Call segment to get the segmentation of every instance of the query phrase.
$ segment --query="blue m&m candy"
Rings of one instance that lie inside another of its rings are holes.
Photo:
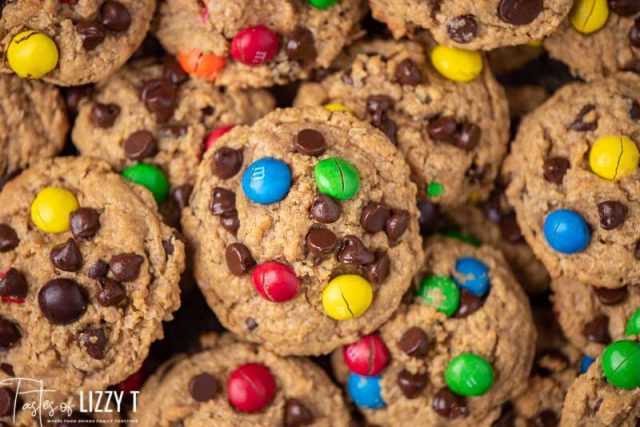
[[[245,172],[242,179],[242,188],[248,199],[255,203],[264,204],[270,204],[275,203],[285,198],[289,191],[291,186],[291,173],[287,164],[280,160],[272,158],[262,158],[252,163]]]
[[[546,218],[544,224],[544,235],[547,242],[555,251],[565,254],[574,254],[579,252],[586,248],[590,241],[591,233],[589,226],[582,216],[576,212],[570,210],[561,209],[551,212]]]
[[[489,280],[489,268],[482,262],[476,258],[468,257],[457,259],[456,268],[457,275],[453,275],[453,279],[458,286],[467,290],[476,296],[481,297],[487,294],[490,285]]]
[[[359,407],[371,409],[379,409],[385,407],[386,405],[381,395],[381,389],[380,385],[381,375],[375,376],[362,376],[350,372],[348,380],[348,388],[349,394],[353,402]]]
[[[595,360],[594,358],[584,354],[580,361],[579,369],[580,373],[581,374],[585,373],[594,361]]]

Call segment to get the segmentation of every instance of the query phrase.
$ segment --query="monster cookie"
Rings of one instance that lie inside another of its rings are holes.
[[[39,82],[31,82],[22,80],[14,76],[0,74],[0,132],[0,189],[5,180],[37,160],[53,157],[62,149],[68,128],[68,124],[63,100],[59,92],[55,87]]]
[[[567,15],[571,7],[572,0],[490,0],[472,1],[468,0],[446,1],[397,0],[369,0],[373,16],[377,19],[386,23],[395,37],[399,38],[405,35],[411,35],[418,29],[427,27],[439,43],[466,49],[491,49],[502,46],[518,45],[540,40],[552,33]]]
[[[636,340],[622,340],[611,343],[591,366],[585,374],[580,376],[569,388],[564,404],[560,427],[584,426],[589,427],[603,427],[607,426],[630,427],[636,427],[640,419],[640,372],[638,368],[640,364],[640,343]]]
[[[140,426],[160,427],[180,425],[191,426],[278,426],[293,427],[310,425],[325,426],[349,426],[350,418],[346,406],[337,388],[320,368],[307,359],[299,358],[283,358],[255,345],[236,342],[228,337],[222,337],[215,346],[192,356],[178,356],[163,366],[146,382],[139,399],[140,410],[135,416]]]
[[[345,112],[334,112],[319,108],[277,110],[258,121],[252,127],[237,126],[217,141],[213,150],[208,150],[199,168],[189,207],[182,212],[183,229],[194,250],[194,273],[200,287],[222,324],[251,341],[264,343],[267,348],[281,354],[322,354],[374,330],[391,315],[398,305],[422,259],[414,186],[409,179],[409,169],[400,154],[381,131]]]
[[[621,70],[631,70],[640,73],[640,3],[636,0],[576,0],[569,18],[554,35],[545,40],[544,44],[551,56],[567,64],[575,75],[587,80],[609,75]]]
[[[638,177],[638,163],[640,156],[636,141],[640,130],[640,78],[628,73],[586,84],[573,84],[562,88],[540,108],[524,118],[504,167],[509,183],[506,194],[515,211],[523,235],[553,277],[568,276],[596,286],[613,288],[640,281],[640,236],[638,232],[640,213]]]
[[[21,77],[31,79],[43,79],[64,86],[71,86],[100,81],[124,64],[142,41],[148,29],[155,7],[155,0],[27,0],[0,2],[0,51],[5,59],[0,65],[0,71],[12,71]]]
[[[418,418],[423,425],[489,426],[498,417],[503,404],[525,389],[534,354],[535,332],[528,303],[526,298],[499,252],[487,246],[476,248],[453,239],[437,237],[426,242],[426,270],[414,301],[403,304],[390,320],[382,326],[377,334],[369,335],[343,348],[343,359],[349,371],[347,385],[350,398],[364,414],[369,423],[386,426],[414,425]]]
[[[308,77],[313,68],[330,66],[333,60],[357,30],[357,25],[366,8],[363,0],[274,0],[257,2],[249,0],[198,1],[184,0],[167,0],[160,5],[156,34],[165,48],[177,57],[184,69],[197,78],[213,81],[219,85],[249,87],[266,87]]]
[[[430,64],[425,52],[419,44],[412,42],[374,41],[359,44],[349,51],[349,62],[342,70],[327,77],[320,83],[307,83],[301,87],[295,105],[341,104],[383,131],[405,156],[421,192],[436,203],[450,206],[463,204],[470,198],[483,199],[488,196],[502,159],[507,150],[509,121],[504,92],[486,68],[476,79],[468,83],[455,82],[443,76]]]
[[[148,191],[114,174],[106,163],[82,157],[42,161],[8,183],[0,195],[0,308],[0,362],[12,365],[15,376],[42,379],[49,388],[65,393],[100,389],[122,380],[140,367],[152,342],[162,337],[162,321],[170,319],[179,304],[179,279],[184,266],[184,247],[177,233],[161,222],[153,198]]]

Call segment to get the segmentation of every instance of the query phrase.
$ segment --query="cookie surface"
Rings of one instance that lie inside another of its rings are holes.
[[[396,308],[422,258],[415,203],[415,186],[409,181],[409,170],[401,156],[382,133],[348,113],[333,113],[323,108],[276,110],[250,127],[238,126],[216,142],[215,149],[207,152],[201,164],[188,209],[183,210],[183,229],[194,250],[193,264],[195,276],[209,304],[226,327],[249,340],[262,343],[279,354],[322,354],[377,328]]]
[[[50,388],[65,393],[101,389],[122,380],[141,366],[152,342],[162,337],[162,320],[168,320],[179,305],[179,277],[184,268],[184,246],[173,230],[162,223],[150,193],[115,174],[106,163],[80,157],[42,161],[6,185],[0,196],[0,224],[2,249],[0,263],[3,273],[0,282],[1,307],[0,362],[12,365],[17,377],[42,378]]]

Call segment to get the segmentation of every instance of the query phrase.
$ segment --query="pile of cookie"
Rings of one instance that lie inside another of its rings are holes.
[[[0,0],[0,427],[17,426],[136,423],[145,426],[636,426],[640,421],[640,0]],[[105,390],[117,398],[101,403],[93,397]]]

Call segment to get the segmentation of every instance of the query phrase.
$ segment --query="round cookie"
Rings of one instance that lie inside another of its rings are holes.
[[[345,347],[342,354],[350,372],[347,380],[350,397],[364,414],[368,422],[383,426],[415,425],[417,418],[425,425],[488,426],[499,417],[501,406],[524,390],[534,357],[535,331],[528,302],[500,253],[488,246],[477,248],[454,239],[435,237],[426,242],[426,263],[425,278],[416,297],[410,298],[377,333]],[[474,274],[460,275],[461,262],[471,257],[488,267],[489,290],[482,297],[471,293]],[[449,304],[453,290],[458,292],[459,304]],[[474,389],[474,385],[484,384],[483,390]],[[462,284],[458,289],[454,280]],[[338,372],[338,378],[346,374]]]
[[[200,166],[189,206],[182,214],[182,228],[194,251],[194,274],[206,298],[223,325],[250,341],[263,343],[267,348],[280,354],[323,354],[374,330],[391,315],[398,305],[422,259],[414,186],[409,179],[409,169],[400,154],[380,131],[346,112],[331,112],[323,108],[276,110],[250,126],[238,126],[217,141],[215,149],[207,152]]]
[[[0,135],[0,183],[4,181],[37,160],[53,157],[63,148],[67,131],[69,127],[63,100],[58,89],[53,86],[38,82],[26,81],[14,76],[4,74],[0,74]]]
[[[505,0],[457,1],[386,0],[369,0],[373,17],[387,24],[395,38],[413,34],[418,29],[427,28],[438,42],[445,45],[468,49],[491,49],[503,46],[517,45],[540,40],[552,33],[557,28],[568,13],[572,4],[571,0]]]
[[[415,42],[376,41],[357,44],[349,52],[349,62],[338,72],[334,73],[319,83],[303,84],[294,105],[341,104],[384,131],[404,155],[411,167],[413,177],[422,193],[435,203],[450,206],[460,205],[472,198],[476,200],[484,199],[489,195],[501,161],[507,150],[509,126],[508,108],[503,90],[486,67],[480,76],[470,83],[460,83],[449,80],[438,73],[431,64],[423,47]]]
[[[567,276],[597,286],[613,288],[640,281],[640,249],[638,230],[640,219],[640,206],[637,201],[640,190],[637,165],[638,151],[635,140],[640,129],[640,77],[627,73],[586,84],[572,84],[564,87],[538,109],[524,118],[504,167],[506,178],[509,182],[506,194],[515,211],[523,235],[552,277]]]
[[[0,268],[3,274],[0,283],[0,362],[12,365],[16,376],[43,379],[48,387],[63,393],[76,393],[81,390],[98,390],[122,380],[141,366],[152,342],[162,337],[162,320],[169,320],[180,304],[178,283],[184,267],[184,246],[176,232],[162,223],[150,192],[114,174],[106,163],[83,157],[44,160],[9,182],[0,195]]]
[[[83,1],[37,0],[22,0],[17,2],[5,1],[0,4],[0,51],[5,59],[0,66],[0,70],[7,72],[13,71],[26,78],[39,78],[63,86],[74,86],[100,81],[122,66],[138,47],[147,33],[156,4],[155,0],[89,0]]]
[[[363,0],[320,1],[312,0],[275,0],[267,2],[257,2],[249,0],[208,0],[197,2],[186,0],[167,0],[160,5],[156,35],[167,51],[177,56],[184,69],[198,78],[213,81],[216,85],[247,87],[266,87],[306,78],[314,68],[329,67],[345,45],[358,32],[358,23],[365,13],[366,5]]]
[[[139,410],[136,416],[139,426],[172,426],[176,425],[201,426],[237,426],[241,425],[262,426],[282,425],[288,427],[307,425],[330,426],[350,426],[350,417],[339,390],[318,366],[303,358],[283,358],[255,345],[237,342],[223,336],[215,346],[192,356],[178,356],[159,368],[155,374],[146,381],[139,398]],[[247,387],[247,401],[240,402],[242,386]],[[249,412],[243,405],[254,405]]]
[[[608,9],[608,18],[604,22],[599,20],[601,27],[597,31],[585,33],[573,27],[572,20],[566,20],[553,35],[544,41],[544,46],[551,56],[567,64],[574,74],[585,80],[592,80],[599,77],[611,75],[622,70],[640,72],[640,4],[636,1],[600,0],[591,3]],[[598,13],[594,12],[591,19],[595,21],[604,13],[601,9]],[[580,5],[584,8],[588,1],[576,1],[576,9]]]

